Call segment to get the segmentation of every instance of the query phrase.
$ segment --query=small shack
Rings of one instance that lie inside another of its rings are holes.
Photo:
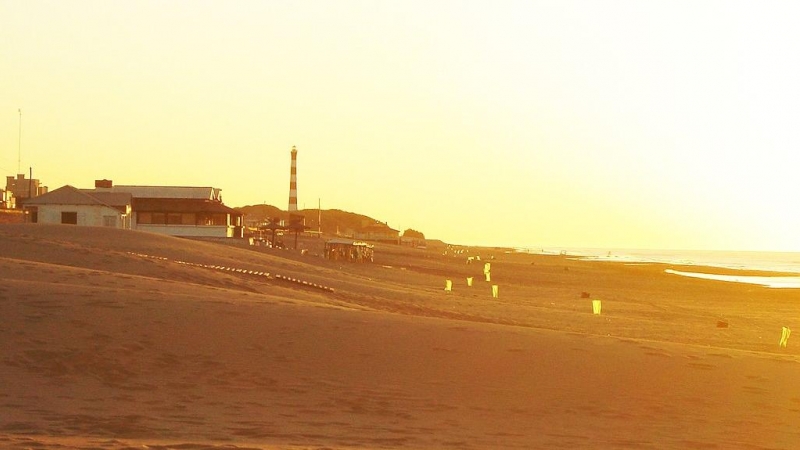
[[[332,239],[325,242],[324,255],[326,259],[337,261],[345,261],[361,263],[364,262],[373,262],[373,246],[365,242],[346,239]]]

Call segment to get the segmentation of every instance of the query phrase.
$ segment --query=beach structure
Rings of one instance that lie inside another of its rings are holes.
[[[400,240],[399,234],[399,230],[392,229],[387,223],[380,222],[363,224],[361,228],[353,233],[353,237],[358,240],[363,240],[376,241],[399,244]]]
[[[403,235],[399,237],[400,244],[406,246],[424,249],[427,245],[426,241],[424,237],[420,238],[421,237],[407,236]]]
[[[270,217],[267,222],[268,223],[263,224],[258,227],[259,232],[271,232],[271,237],[270,246],[275,248],[276,244],[276,234],[277,230],[286,230],[287,228],[279,217]]]
[[[243,236],[242,213],[222,204],[221,189],[208,187],[164,186],[115,186],[111,180],[96,180],[94,189],[77,189],[71,186],[65,186],[46,195],[25,202],[25,209],[28,213],[28,222],[41,223],[59,223],[92,226],[110,226],[184,237],[206,237],[227,238]]]
[[[298,235],[304,232],[309,228],[305,224],[305,217],[301,215],[289,213],[289,223],[286,228],[290,231],[294,233],[294,248],[297,249]]]
[[[374,247],[365,242],[339,238],[326,241],[324,248],[324,255],[326,259],[337,261],[345,261],[361,263],[364,262],[373,262],[373,257]]]
[[[132,195],[128,193],[98,192],[86,192],[69,185],[66,185],[55,190],[24,201],[24,210],[28,217],[28,221],[33,223],[68,224],[86,226],[101,226],[127,229],[131,228]]]
[[[295,146],[293,146],[291,152],[290,188],[289,195],[288,212],[294,212],[298,210],[297,205],[297,150]]]
[[[89,192],[116,192],[129,193],[132,197],[132,214],[131,229],[185,237],[206,237],[227,238],[243,236],[242,213],[223,204],[222,200],[221,189],[211,187],[114,185],[111,180],[96,180],[94,190],[85,190]]]

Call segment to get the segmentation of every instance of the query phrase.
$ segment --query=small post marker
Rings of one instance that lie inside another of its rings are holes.
[[[445,283],[445,291],[449,292],[452,291],[452,280],[447,279]]]
[[[592,306],[593,314],[596,315],[600,315],[601,313],[601,301],[599,300],[592,300]]]
[[[492,288],[492,294],[493,298],[499,298],[499,286],[497,285],[493,285]]]
[[[791,331],[788,327],[782,327],[782,334],[780,342],[780,347],[786,348],[788,343],[788,339],[790,335]]]
[[[467,277],[467,286],[471,287],[473,284],[473,277]]]

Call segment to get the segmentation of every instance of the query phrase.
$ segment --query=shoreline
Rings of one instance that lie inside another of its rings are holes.
[[[687,272],[670,269],[665,269],[666,273],[693,278],[705,279],[719,281],[735,283],[752,284],[775,289],[800,289],[800,275],[791,276],[777,275],[770,273],[770,275],[749,275],[750,272],[744,270],[743,274],[718,274],[702,272]]]
[[[601,249],[565,249],[562,254],[557,250],[539,250],[523,248],[515,248],[514,250],[523,253],[564,256],[591,261],[622,262],[627,263],[660,263],[673,265],[705,267],[736,270],[753,271],[765,273],[800,274],[800,252],[752,251],[740,251],[722,250],[718,251],[698,250],[678,250],[624,249],[607,250]]]
[[[800,253],[790,252],[753,252],[757,254],[773,253],[796,256],[798,260],[798,270],[763,269],[748,267],[735,267],[731,264],[708,262],[693,262],[685,260],[656,260],[626,255],[602,256],[590,256],[577,254],[529,251],[523,248],[490,247],[474,246],[470,247],[464,246],[468,249],[483,249],[487,251],[500,251],[506,253],[513,253],[551,257],[558,257],[570,260],[615,264],[627,266],[663,266],[666,273],[682,276],[735,283],[755,284],[773,288],[784,289],[800,288]],[[744,252],[723,251],[711,253],[731,253],[740,254]]]

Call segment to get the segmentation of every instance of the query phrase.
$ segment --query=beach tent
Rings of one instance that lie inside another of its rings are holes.
[[[332,239],[325,242],[324,255],[326,259],[337,261],[364,262],[373,262],[373,246],[364,242],[347,239]]]

